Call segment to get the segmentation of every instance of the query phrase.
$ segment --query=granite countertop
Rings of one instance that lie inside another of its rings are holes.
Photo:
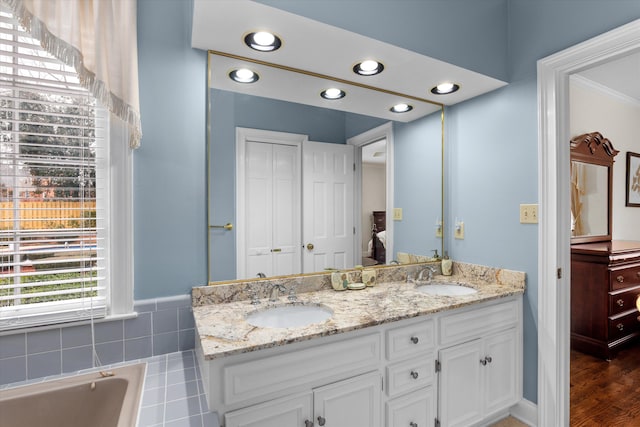
[[[298,300],[293,303],[283,296],[274,303],[263,297],[260,304],[252,306],[250,298],[227,302],[194,304],[193,310],[197,332],[205,358],[209,360],[225,356],[253,351],[340,333],[457,308],[473,304],[523,293],[525,286],[524,273],[513,272],[522,275],[513,280],[500,280],[493,277],[434,276],[433,282],[457,282],[476,289],[477,293],[460,296],[432,296],[418,291],[415,284],[396,280],[359,290],[336,291],[326,288],[297,294]],[[250,325],[245,319],[246,315],[257,310],[265,310],[271,306],[319,304],[333,310],[333,316],[324,322],[293,328],[263,328]]]

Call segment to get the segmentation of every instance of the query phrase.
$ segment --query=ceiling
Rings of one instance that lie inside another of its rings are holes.
[[[626,98],[635,102],[640,102],[640,52],[636,52],[623,57],[589,69],[578,73],[579,76],[592,82],[599,86],[606,88],[609,92],[613,92],[619,97]]]
[[[393,120],[410,121],[441,109],[441,105],[452,105],[505,86],[505,82],[395,46],[275,8],[248,0],[194,0],[192,35],[192,47],[201,49],[221,52],[249,59],[247,60],[226,56],[212,57],[210,87],[325,107]],[[328,101],[319,97],[319,93],[329,84],[337,86],[332,80],[303,75],[252,63],[251,60],[263,61],[341,79],[355,84],[340,83],[339,87],[347,92],[347,96],[339,101]],[[282,48],[273,52],[258,52],[246,46],[242,40],[247,33],[260,30],[269,31],[278,35],[282,40]],[[233,83],[226,75],[240,65],[259,70],[260,80],[252,85]],[[365,59],[375,59],[383,63],[385,68],[381,74],[373,76],[359,76],[352,72],[353,65]],[[460,84],[460,91],[447,95],[432,95],[429,89],[445,80]],[[389,108],[399,102],[405,102],[414,106],[414,111],[403,115],[389,112]],[[373,92],[358,85],[372,86],[392,93]]]

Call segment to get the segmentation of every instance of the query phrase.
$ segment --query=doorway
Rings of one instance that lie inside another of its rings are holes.
[[[356,261],[361,259],[363,263],[388,263],[394,259],[393,228],[394,180],[394,150],[393,123],[389,122],[348,139],[347,143],[356,147],[355,160],[355,200],[360,202],[355,204],[356,232],[354,253]],[[380,193],[381,189],[380,179],[382,175],[379,170],[374,183],[365,183],[363,170],[371,166],[364,166],[365,162],[372,162],[376,159],[377,168],[384,168],[384,199]],[[379,249],[384,252],[384,262],[376,261],[375,254],[369,252],[369,244],[370,240],[373,253],[377,244]],[[366,187],[375,187],[371,190],[376,193],[376,201],[372,200],[363,194],[369,189]],[[374,222],[377,218],[378,222],[374,232]],[[384,230],[379,230],[381,224],[384,224]],[[384,238],[384,245],[380,240]],[[385,204],[380,204],[382,199]],[[366,197],[367,201],[362,200]]]
[[[569,153],[569,78],[572,74],[640,50],[640,19],[614,30],[538,61],[539,154],[538,183],[540,198],[539,252],[538,321],[538,426],[569,425],[570,333],[570,221],[565,219],[570,218]]]

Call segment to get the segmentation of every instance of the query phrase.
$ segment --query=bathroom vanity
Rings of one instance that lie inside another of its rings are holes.
[[[257,309],[246,300],[219,304],[193,306],[199,338],[196,342],[196,351],[210,408],[218,412],[224,426],[296,427],[300,426],[425,427],[439,422],[441,426],[469,426],[504,416],[522,397],[522,297],[524,283],[520,286],[495,283],[472,283],[478,293],[461,296],[432,296],[417,291],[415,284],[397,281],[386,283],[360,291],[337,292],[325,289],[299,294],[297,304],[321,304],[332,309],[333,315],[328,321],[299,328],[275,329],[246,326],[245,315]],[[285,297],[275,305],[292,304]]]

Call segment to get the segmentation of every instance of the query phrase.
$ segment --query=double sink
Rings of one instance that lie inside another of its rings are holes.
[[[256,310],[248,314],[245,320],[252,326],[263,328],[291,328],[302,327],[317,323],[324,322],[332,317],[333,311],[327,306],[320,304],[298,305],[287,304]],[[461,296],[475,294],[477,290],[458,283],[448,283],[431,281],[416,287],[417,291],[428,295],[437,296]]]

